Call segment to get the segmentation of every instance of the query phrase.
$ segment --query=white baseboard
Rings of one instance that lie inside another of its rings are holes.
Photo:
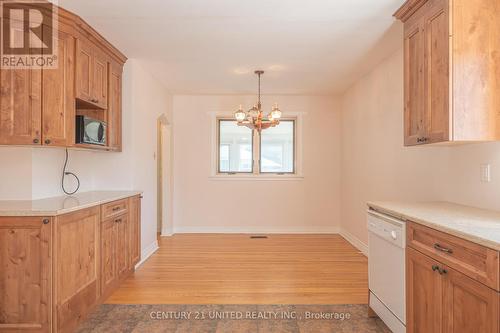
[[[136,263],[135,269],[138,269],[150,256],[156,252],[159,248],[157,240],[155,240],[155,241],[145,248],[141,250],[141,259],[139,263],[137,265]]]
[[[178,227],[174,227],[173,234],[184,233],[206,233],[235,234],[338,234],[340,229],[336,226],[326,226],[324,227],[315,227],[283,228],[274,229],[272,228],[267,229],[260,227],[251,228],[245,227]]]
[[[343,237],[350,243],[359,250],[366,256],[368,257],[369,252],[368,249],[368,245],[364,243],[352,234],[343,228],[341,228],[340,231],[340,235]]]

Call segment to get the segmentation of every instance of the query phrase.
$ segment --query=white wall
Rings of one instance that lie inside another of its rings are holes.
[[[209,113],[214,112],[232,114],[239,104],[250,107],[255,101],[256,96],[174,96],[174,232],[330,232],[338,230],[340,214],[340,128],[339,107],[336,99],[328,97],[282,96],[265,96],[263,102],[264,106],[270,108],[273,101],[279,102],[285,116],[287,112],[308,112],[303,118],[303,162],[304,180],[270,181],[215,180],[210,178],[212,146],[217,142],[210,142],[212,121]]]
[[[365,213],[367,200],[402,200],[419,201],[444,200],[491,209],[500,209],[500,143],[471,144],[466,146],[436,147],[422,146],[410,148],[403,148],[403,52],[402,49],[380,64],[348,90],[342,97],[342,205],[342,229],[348,235],[367,244],[367,233]],[[480,183],[480,163],[492,163],[492,183]]]
[[[144,70],[142,61],[131,59],[125,64],[123,82],[123,153],[111,153],[70,150],[68,170],[77,174],[81,181],[81,191],[98,190],[144,190],[142,217],[142,246],[143,250],[152,248],[156,242],[156,199],[157,191],[156,176],[157,118],[163,113],[171,118],[172,99],[164,88],[151,74]],[[33,199],[63,195],[60,185],[64,156],[64,149],[56,148],[24,148],[0,147],[0,200]],[[68,189],[72,188],[72,179],[68,177]]]

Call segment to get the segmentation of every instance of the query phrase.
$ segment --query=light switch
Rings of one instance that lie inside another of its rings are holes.
[[[491,168],[490,164],[482,164],[481,167],[481,181],[484,182],[491,182]]]

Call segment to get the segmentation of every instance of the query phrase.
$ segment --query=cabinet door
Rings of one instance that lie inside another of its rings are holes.
[[[424,99],[426,112],[425,116],[426,124],[426,143],[433,143],[447,141],[450,139],[450,110],[449,106],[450,94],[449,96],[450,86],[449,76],[450,68],[450,57],[449,48],[450,42],[448,4],[448,0],[436,0],[428,3],[425,27],[425,95]]]
[[[75,140],[75,113],[74,80],[74,62],[75,42],[74,37],[59,30],[58,37],[58,65],[56,69],[43,69],[43,87],[42,128],[43,145],[64,146],[69,146],[73,144]]]
[[[99,298],[100,236],[100,207],[94,207],[59,216],[58,216],[55,225],[55,268],[56,272],[55,287],[56,313],[57,317],[56,326],[61,332],[72,332],[89,311]]]
[[[129,267],[128,263],[129,253],[129,248],[128,225],[129,221],[128,219],[128,215],[124,215],[115,219],[115,223],[117,240],[116,239],[117,249],[116,253],[117,271],[118,277],[121,278],[127,273]]]
[[[93,64],[93,52],[91,44],[79,38],[76,42],[76,97],[84,101],[91,101],[92,97]]]
[[[107,123],[108,129],[108,146],[117,151],[122,151],[122,73],[123,69],[122,66],[115,63],[110,63],[109,84],[109,94],[108,117]]]
[[[456,332],[467,333],[499,333],[499,296],[497,292],[468,277],[463,274],[452,269],[447,268],[447,273],[443,275],[444,282],[443,329],[443,333],[452,333]]]
[[[130,199],[129,205],[130,209],[130,233],[129,231],[130,239],[129,243],[130,249],[130,269],[133,269],[140,260],[141,254],[141,209],[141,196],[137,196]]]
[[[93,55],[93,69],[92,92],[92,98],[91,102],[104,109],[106,109],[108,105],[108,63],[107,58],[100,53],[96,48],[94,48]]]
[[[52,280],[51,249],[52,244],[51,235],[52,222],[49,218],[43,223],[44,218],[36,217],[0,217],[0,331],[49,332],[51,325],[52,303]]]
[[[116,250],[116,231],[114,219],[109,219],[101,223],[101,294],[105,294],[110,288],[112,288],[117,278],[117,273],[115,256]]]
[[[405,145],[409,146],[423,143],[421,139],[425,137],[425,104],[423,100],[424,96],[424,53],[423,49],[424,33],[423,19],[417,15],[405,25],[404,50],[404,104]]]
[[[28,145],[41,143],[41,79],[42,77],[40,69],[8,69],[0,67],[0,144],[5,145]],[[19,30],[14,23],[12,29],[15,39],[23,40],[23,34],[22,23],[19,23]]]
[[[407,248],[406,255],[406,286],[407,290],[406,294],[407,300],[407,333],[435,333],[442,332],[442,294],[443,288],[441,275],[433,267],[439,266],[439,263],[411,248]]]

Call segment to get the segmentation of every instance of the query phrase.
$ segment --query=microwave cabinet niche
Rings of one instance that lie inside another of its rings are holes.
[[[117,151],[122,150],[121,129],[122,73],[126,57],[77,15],[58,7],[58,19],[57,48],[58,66],[54,68],[8,69],[10,68],[0,68],[0,145],[48,146],[71,147]],[[106,124],[106,140],[105,145],[100,144],[76,143],[76,116],[84,116],[95,119]],[[23,36],[22,24],[10,24],[15,28],[19,26],[19,33],[14,36]]]
[[[48,217],[0,217],[0,262],[2,266],[0,276],[0,332],[23,332],[56,333],[74,332],[78,326],[92,310],[96,306],[102,303],[134,269],[140,258],[140,213],[141,199],[139,195],[125,199],[84,209],[58,216]]]

